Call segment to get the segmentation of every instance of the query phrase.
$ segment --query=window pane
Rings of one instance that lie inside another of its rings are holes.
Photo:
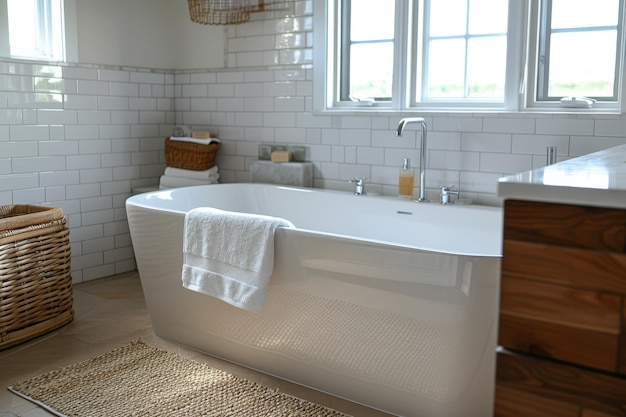
[[[503,98],[505,89],[506,47],[506,37],[490,37],[469,39],[468,48],[468,96],[474,98]]]
[[[507,32],[508,20],[508,2],[500,0],[470,0],[470,9],[469,28],[468,32],[471,34],[488,34],[499,33],[503,34]]]
[[[27,58],[54,60],[64,60],[63,19],[63,0],[7,0],[7,7],[9,23],[9,36],[10,52],[12,56]]]
[[[350,37],[351,41],[358,41],[384,39],[390,40],[394,38],[395,6],[395,0],[351,0],[351,30]]]
[[[342,53],[341,84],[339,93],[341,101],[348,101],[352,98],[372,98],[386,101],[390,100],[392,95],[394,52],[395,22],[395,0],[351,0],[343,10],[349,18],[349,27],[342,27],[342,35],[345,40]]]
[[[506,72],[506,59],[508,15],[508,2],[504,0],[431,0],[429,12],[430,24],[429,36],[427,40],[425,61],[426,65],[426,84],[423,89],[425,96],[421,99],[438,99],[442,98],[467,99],[504,98],[504,92]]]
[[[36,6],[35,0],[8,0],[7,4],[8,12],[11,55],[32,56],[37,48],[38,39],[37,34]]]
[[[350,84],[350,96],[361,98],[391,98],[393,74],[393,42],[387,43],[365,44],[356,44],[351,47]]]
[[[581,95],[595,97],[612,97],[614,93],[616,54],[616,31],[598,31],[600,32],[557,33],[552,35],[551,46],[549,80],[549,96],[557,97]]]
[[[467,26],[467,0],[435,0],[429,2],[430,7],[429,22],[429,35],[433,37],[452,36],[465,35]]]
[[[435,40],[430,43],[428,66],[428,80],[427,93],[429,98],[459,98],[464,97],[465,39],[453,39],[451,40]]]
[[[547,14],[551,15],[550,26],[540,30],[540,45],[538,67],[537,99],[543,101],[555,101],[565,96],[587,96],[606,101],[617,101],[617,69],[619,65],[620,0],[553,0],[549,2],[544,0],[542,12],[543,16]],[[552,4],[552,10],[547,9]]]
[[[618,22],[619,10],[619,0],[553,0],[552,5],[552,29],[575,28],[601,26],[616,26]]]

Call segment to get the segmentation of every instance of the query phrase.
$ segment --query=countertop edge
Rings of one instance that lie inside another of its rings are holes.
[[[524,200],[560,204],[570,204],[595,207],[602,207],[624,209],[626,208],[626,190],[613,190],[559,186],[554,186],[538,184],[499,182],[497,188],[497,195],[504,200],[511,199]]]

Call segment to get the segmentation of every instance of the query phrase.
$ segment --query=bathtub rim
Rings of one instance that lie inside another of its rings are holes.
[[[153,200],[171,200],[175,198],[161,199],[157,196],[168,194],[187,192],[193,189],[207,189],[211,187],[236,188],[247,188],[282,189],[300,192],[328,194],[345,197],[364,198],[387,202],[394,202],[395,198],[391,196],[373,195],[357,196],[349,192],[327,189],[321,189],[271,184],[253,183],[221,183],[219,184],[191,186],[150,191],[128,197],[125,203],[127,210],[129,205],[152,211],[169,213],[180,215],[183,219],[188,211],[176,208],[160,207],[146,202]],[[452,255],[473,257],[502,258],[502,246],[499,247],[497,253],[458,251],[443,250],[434,248],[428,248],[383,240],[367,238],[338,233],[334,233],[299,227],[295,227],[290,230],[334,238],[358,240],[362,242],[419,251]],[[502,226],[502,217],[503,211],[502,207],[469,204],[453,205],[443,205],[434,201],[420,202],[414,200],[398,199],[398,203],[405,204],[428,205],[432,207],[440,207],[444,210],[475,210],[500,212],[500,226]],[[193,207],[214,207],[197,205]]]

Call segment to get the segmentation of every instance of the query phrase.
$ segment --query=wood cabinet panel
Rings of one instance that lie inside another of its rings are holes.
[[[621,414],[611,414],[599,412],[595,410],[583,410],[581,414],[581,417],[622,417],[625,415]]]
[[[626,296],[622,303],[622,328],[620,342],[621,349],[620,356],[620,361],[619,359],[620,367],[618,372],[626,376]]]
[[[620,254],[580,249],[567,248],[519,241],[504,240],[503,245],[502,274],[504,279],[508,276],[525,278],[585,288],[626,294],[626,254]]]
[[[602,417],[626,416],[626,210],[524,201],[508,200],[504,204],[505,210],[500,309],[499,344],[513,350],[499,351],[497,362],[496,415],[506,417],[551,415],[555,416]]]
[[[579,406],[559,401],[553,400],[536,395],[527,393],[522,391],[514,390],[502,387],[497,387],[494,414],[495,417],[526,417],[530,416],[537,417],[579,417],[580,410]]]
[[[497,383],[498,389],[508,389],[521,391],[554,401],[559,401],[578,406],[582,409],[606,414],[610,416],[626,416],[626,382],[625,378],[604,373],[596,372],[577,367],[510,353],[505,351],[497,354]]]
[[[618,368],[618,354],[619,336],[580,328],[576,328],[529,319],[517,317],[501,313],[499,327],[498,344],[508,349],[554,359],[610,372],[616,372]]]
[[[501,313],[522,318],[583,329],[587,329],[617,335],[621,331],[622,313],[621,297],[617,295],[587,290],[581,290],[566,286],[543,283],[529,280],[506,277],[501,283],[501,300],[500,309]]]
[[[506,216],[504,227],[504,239],[509,239],[563,246],[611,251],[621,253],[626,253],[626,210],[547,203],[507,200],[504,205]]]

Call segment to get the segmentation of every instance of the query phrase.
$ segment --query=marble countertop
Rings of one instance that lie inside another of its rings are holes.
[[[499,180],[497,191],[499,197],[506,199],[515,199],[602,207],[621,208],[626,208],[626,145],[622,145],[537,169],[505,177]]]

